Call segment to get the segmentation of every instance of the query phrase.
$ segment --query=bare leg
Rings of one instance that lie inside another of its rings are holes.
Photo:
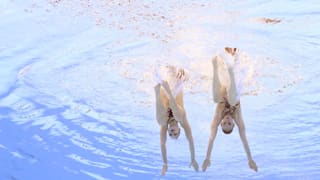
[[[217,56],[212,60],[213,68],[213,95],[214,101],[215,103],[219,103],[222,99],[223,95],[222,97],[221,90],[221,86],[219,78],[218,69],[218,58]]]
[[[168,101],[169,101],[165,94],[165,93],[161,87],[160,84],[157,84],[154,88],[155,92],[156,102],[156,114],[157,120],[159,124],[159,125],[164,126],[162,125],[167,125],[167,115]]]
[[[176,120],[182,123],[183,123],[184,118],[185,116],[185,112],[183,108],[184,107],[182,107],[178,104],[177,104],[176,100],[173,95],[170,89],[168,82],[164,81],[162,85],[166,92],[167,96],[169,100],[169,106],[171,109]]]
[[[234,64],[233,67],[228,67],[228,71],[230,82],[230,86],[227,93],[228,93],[228,100],[229,104],[233,106],[239,101],[238,96],[238,94],[235,80],[234,69],[232,69],[236,66]],[[236,48],[225,47],[225,51],[231,55],[232,55],[233,59],[233,61],[237,61],[238,59],[238,49]],[[237,63],[239,62],[233,62],[233,64]]]
[[[232,68],[228,68],[228,71],[230,79],[230,87],[228,91],[228,100],[229,104],[233,106],[239,101],[237,96],[238,94],[237,95],[238,91],[237,93],[235,78],[234,73]]]
[[[176,99],[176,101],[177,105],[181,106],[183,109],[184,105],[183,96],[183,92],[181,91],[177,94]]]

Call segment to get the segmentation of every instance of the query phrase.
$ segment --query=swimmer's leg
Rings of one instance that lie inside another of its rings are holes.
[[[227,96],[229,104],[233,106],[238,102],[239,102],[239,93],[241,92],[237,92],[237,87],[235,79],[234,70],[235,67],[236,69],[238,64],[239,66],[239,62],[238,49],[236,48],[231,48],[227,47],[226,46],[225,51],[233,56],[233,62],[229,62],[233,64],[232,66],[228,66],[228,72],[230,81],[230,85],[227,91],[228,96]]]
[[[176,97],[176,101],[177,105],[178,105],[183,108],[184,108],[184,101],[183,97],[183,93],[181,90],[181,93],[180,91]]]
[[[173,95],[176,99],[176,103],[182,107],[184,107],[183,94],[183,86],[186,80],[187,82],[188,78],[184,69],[179,69],[177,73],[175,78],[175,82],[173,92],[174,90]]]
[[[162,89],[160,84],[157,84],[154,88],[155,92],[156,104],[156,117],[159,124],[160,125],[162,126],[167,124],[167,110],[169,105],[169,101],[163,89]]]
[[[228,68],[228,71],[230,79],[230,88],[228,90],[228,100],[229,104],[233,106],[237,103],[239,102],[237,89],[236,86],[235,78],[233,68]]]
[[[217,56],[212,60],[213,68],[213,95],[214,101],[215,103],[219,103],[222,99],[223,95],[222,97],[221,90],[221,86],[219,78],[218,69],[218,56]]]
[[[178,104],[177,104],[176,100],[173,95],[170,89],[169,85],[167,81],[164,81],[162,85],[165,91],[169,101],[169,106],[171,109],[174,116],[176,120],[182,123],[183,123],[182,121],[184,120],[185,116],[185,112],[183,108],[183,106],[181,106]]]

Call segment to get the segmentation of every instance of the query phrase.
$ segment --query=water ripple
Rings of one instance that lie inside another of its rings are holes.
[[[0,158],[0,177],[7,179],[123,179],[162,179],[159,175],[162,165],[159,131],[155,116],[153,87],[155,83],[153,78],[154,68],[171,64],[189,69],[191,79],[185,87],[185,102],[196,146],[196,159],[200,165],[205,157],[214,105],[211,96],[212,67],[210,60],[216,51],[227,45],[239,47],[245,52],[247,65],[252,69],[251,87],[243,96],[244,114],[248,139],[253,156],[259,167],[259,173],[252,172],[247,165],[247,160],[237,130],[231,135],[225,137],[219,129],[212,154],[212,166],[205,172],[195,172],[189,166],[190,154],[185,134],[177,141],[168,140],[167,145],[169,169],[165,178],[177,179],[315,179],[319,173],[319,105],[319,71],[318,52],[319,40],[317,3],[309,4],[302,1],[231,1],[233,3],[200,1],[195,2],[117,1],[46,1],[16,3],[12,1],[4,0],[4,7],[0,7],[3,22],[0,26],[2,44],[0,48],[1,69],[0,110]],[[260,18],[282,20],[275,24],[258,22]]]

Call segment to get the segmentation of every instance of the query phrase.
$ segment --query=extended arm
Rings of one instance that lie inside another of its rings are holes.
[[[164,163],[163,166],[161,173],[161,175],[165,175],[166,172],[168,168],[167,163],[167,156],[166,145],[167,133],[166,135],[167,129],[167,124],[166,120],[167,116],[167,109],[164,104],[167,103],[167,99],[165,98],[163,93],[161,93],[160,86],[160,84],[158,84],[154,87],[156,99],[156,117],[158,122],[160,126],[160,143],[162,156],[163,162]]]
[[[245,127],[244,122],[241,113],[240,105],[239,108],[236,113],[236,117],[235,119],[239,129],[239,134],[245,150],[247,156],[249,167],[255,171],[259,170],[258,169],[256,164],[252,158],[250,150],[246,136]]]
[[[162,156],[163,162],[164,163],[163,166],[162,170],[161,175],[165,175],[166,172],[168,168],[167,161],[167,156],[166,145],[167,133],[166,135],[167,130],[167,126],[161,126],[160,131],[160,143]]]
[[[185,117],[184,122],[182,126],[184,129],[187,139],[189,142],[189,146],[191,157],[191,161],[190,166],[192,165],[194,167],[195,171],[198,171],[198,164],[196,160],[195,159],[195,153],[194,144],[193,140],[192,133],[190,126],[186,118]]]
[[[218,127],[221,121],[221,112],[223,109],[222,103],[218,103],[217,106],[214,118],[211,125],[211,132],[209,140],[208,145],[207,151],[206,158],[203,163],[202,168],[202,169],[204,172],[209,165],[210,167],[210,162],[211,154],[215,138],[217,133]]]

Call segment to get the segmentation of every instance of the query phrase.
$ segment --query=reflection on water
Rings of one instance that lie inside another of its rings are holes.
[[[190,80],[185,88],[185,106],[194,135],[197,161],[202,164],[207,146],[214,106],[211,93],[211,57],[225,46],[237,46],[247,54],[247,66],[253,69],[247,91],[242,97],[243,110],[249,142],[253,156],[259,168],[258,174],[250,170],[237,131],[226,137],[219,130],[212,154],[211,165],[206,172],[194,172],[189,166],[188,145],[184,135],[177,141],[167,140],[169,170],[165,178],[175,179],[316,179],[320,174],[319,139],[319,83],[315,83],[319,75],[317,51],[319,47],[320,7],[317,2],[291,1],[218,1],[214,2],[200,1],[171,2],[109,1],[41,1],[34,3],[4,0],[0,6],[1,11],[0,38],[0,73],[1,79],[0,98],[0,179],[99,179],[158,179],[162,163],[159,141],[159,128],[154,117],[153,72],[158,66],[170,64],[184,67],[190,71]]]

